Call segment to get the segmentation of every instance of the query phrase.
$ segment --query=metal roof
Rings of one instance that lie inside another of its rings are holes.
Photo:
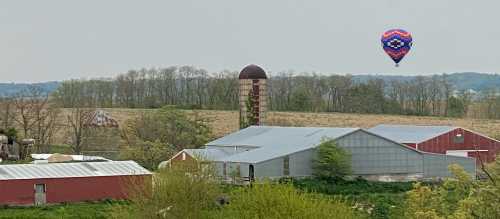
[[[401,143],[420,143],[430,139],[446,133],[458,128],[459,127],[447,126],[431,126],[409,125],[396,125],[382,124],[371,128],[368,131],[395,141]]]
[[[336,138],[359,129],[357,128],[341,128],[319,127],[290,127],[268,126],[251,126],[241,130],[206,144],[208,146],[242,146],[265,147],[288,147],[321,142],[322,138]]]
[[[318,127],[284,127],[262,126],[252,126],[211,142],[206,145],[209,146],[253,146],[259,148],[222,158],[218,161],[231,162],[237,162],[256,163],[315,147],[321,143],[324,139],[335,139],[353,132],[360,129],[356,128],[340,128]]]
[[[68,155],[66,156],[71,156],[72,160],[77,161],[94,161],[99,160],[106,161],[110,161],[109,159],[102,157],[98,156],[80,155]],[[31,154],[31,157],[36,160],[48,160],[51,156],[56,155],[65,155],[63,154]]]
[[[185,149],[183,150],[191,156],[197,159],[207,160],[214,161],[230,155],[229,153],[223,151],[223,150],[212,148],[208,149],[204,148],[206,149]]]
[[[69,163],[36,164],[26,164],[4,165],[0,165],[0,180],[34,179],[53,178],[64,178],[85,177],[108,176],[140,175],[151,175],[149,171],[133,161],[111,161],[109,162],[91,162]]]

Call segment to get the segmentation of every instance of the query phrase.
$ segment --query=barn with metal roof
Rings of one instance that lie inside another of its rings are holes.
[[[150,189],[151,179],[151,173],[140,165],[133,161],[112,161],[108,162],[88,162],[66,163],[40,164],[28,164],[0,165],[0,205],[36,205],[69,202],[94,201],[108,199],[126,199],[131,191],[132,187],[137,188],[141,186],[145,189]]]
[[[214,159],[208,159],[214,162],[219,175],[225,178],[236,175],[245,178],[307,177],[313,174],[312,164],[316,154],[316,147],[326,140],[335,140],[336,144],[352,153],[352,171],[354,175],[377,180],[407,180],[439,178],[451,176],[448,170],[450,164],[457,163],[464,167],[471,175],[475,175],[475,160],[471,158],[443,155],[419,151],[413,148],[384,137],[359,128],[300,127],[251,126],[206,144],[204,149],[191,149],[205,154],[215,153],[220,155],[223,151],[227,156],[218,156]]]
[[[377,134],[398,142],[404,144],[421,151],[467,157],[472,157],[476,158],[478,163],[485,163],[494,161],[497,155],[500,151],[500,141],[494,139],[473,131],[464,128],[451,126],[433,126],[411,125],[397,125],[381,124],[369,129],[370,132]]]

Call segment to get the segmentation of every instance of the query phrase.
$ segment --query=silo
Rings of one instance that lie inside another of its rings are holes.
[[[267,107],[268,100],[267,93],[267,77],[265,71],[260,67],[256,65],[248,65],[240,71],[239,80],[239,95],[240,117],[240,128],[244,128],[250,125],[261,125],[265,124]]]

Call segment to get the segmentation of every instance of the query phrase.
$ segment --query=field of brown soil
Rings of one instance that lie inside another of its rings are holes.
[[[462,119],[453,118],[433,117],[408,116],[392,115],[355,114],[337,113],[309,113],[287,112],[269,112],[267,116],[267,125],[288,126],[306,126],[329,127],[353,127],[368,128],[382,123],[391,124],[406,124],[429,125],[445,125],[458,126],[473,130],[487,135],[493,137],[500,137],[500,120]],[[208,118],[213,129],[214,137],[219,137],[238,130],[239,126],[238,111],[222,111],[202,110],[192,111],[188,110],[189,114],[197,113],[202,116]],[[121,124],[130,118],[146,110],[134,109],[104,109],[108,112]]]

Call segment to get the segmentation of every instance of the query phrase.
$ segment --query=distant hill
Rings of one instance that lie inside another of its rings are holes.
[[[465,72],[463,73],[455,73],[449,74],[450,80],[455,87],[456,90],[463,90],[472,89],[477,91],[481,91],[492,88],[500,88],[500,74],[492,74],[469,72]],[[387,82],[394,80],[403,81],[413,80],[417,76],[391,75],[367,75],[354,75],[353,79],[360,82],[365,82],[371,79],[379,78]],[[10,96],[28,87],[31,84],[23,83],[0,83],[0,96]],[[40,86],[44,91],[48,93],[52,92],[57,89],[61,82],[53,81],[51,82],[36,83],[35,85]]]
[[[455,73],[449,74],[449,79],[454,86],[455,90],[465,90],[472,89],[477,91],[481,91],[493,88],[500,88],[500,74],[492,74],[469,72],[465,72],[463,73]],[[408,81],[413,79],[417,76],[388,75],[354,75],[353,78],[357,81],[364,82],[376,78],[381,79],[387,82],[394,80],[401,81]]]
[[[50,93],[57,89],[61,82],[57,82],[53,81],[54,82],[46,82],[30,84],[26,83],[0,83],[0,97],[11,96],[26,89],[31,85],[39,86],[45,93]]]

